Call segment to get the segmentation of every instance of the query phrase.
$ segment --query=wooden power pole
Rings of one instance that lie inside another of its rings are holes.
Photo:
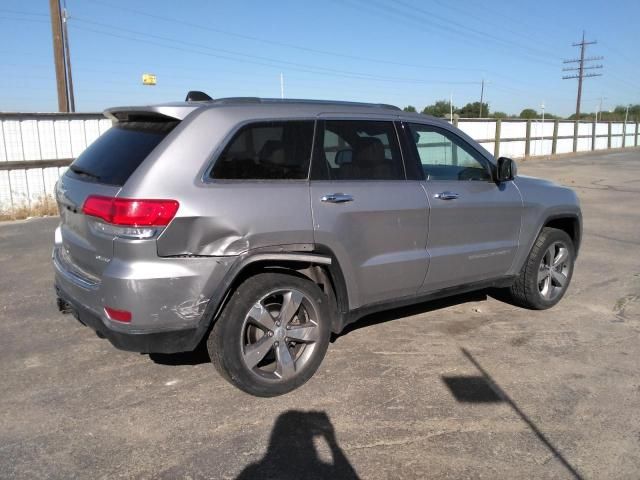
[[[600,65],[585,66],[585,62],[600,60],[604,58],[603,56],[585,58],[585,49],[586,45],[596,44],[596,41],[585,42],[585,35],[583,30],[582,41],[577,43],[573,43],[573,46],[580,46],[580,58],[578,59],[564,60],[563,64],[578,63],[578,67],[571,67],[563,68],[563,71],[577,71],[577,74],[563,76],[562,79],[569,79],[578,78],[578,88],[576,106],[576,120],[580,119],[582,88],[583,79],[587,77],[592,77],[601,76],[601,73],[585,73],[585,70],[596,69],[600,69],[604,67]]]
[[[65,70],[67,82],[67,89],[69,109],[70,112],[75,112],[75,104],[73,83],[69,44],[67,23],[68,25],[68,18],[66,5],[62,12],[62,28],[65,58]]]
[[[67,84],[66,72],[65,53],[62,29],[62,15],[59,0],[49,0],[50,7],[53,42],[54,59],[56,74],[56,78],[58,101],[58,110],[61,112],[69,112],[69,102]]]

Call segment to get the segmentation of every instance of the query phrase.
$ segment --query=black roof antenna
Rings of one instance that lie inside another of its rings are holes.
[[[187,94],[185,101],[189,102],[189,101],[193,102],[206,101],[211,101],[214,99],[202,91],[189,91]]]

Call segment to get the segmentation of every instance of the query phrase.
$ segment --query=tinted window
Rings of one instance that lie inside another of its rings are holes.
[[[70,167],[68,174],[85,180],[114,185],[122,186],[141,163],[175,126],[178,122],[127,122],[116,124],[102,135],[77,158]]]
[[[492,179],[483,163],[480,154],[474,150],[461,139],[452,133],[445,130],[423,125],[413,124],[410,128],[410,132],[416,147],[427,180],[480,180],[487,181]]]
[[[286,122],[266,122],[247,125],[240,130],[232,139],[218,158],[211,172],[211,177],[217,179],[307,179],[313,139],[314,121],[288,121]]]
[[[402,160],[393,123],[380,121],[341,121],[327,120],[324,124],[314,161],[319,165],[314,170],[314,177],[321,179],[344,180],[405,180]]]

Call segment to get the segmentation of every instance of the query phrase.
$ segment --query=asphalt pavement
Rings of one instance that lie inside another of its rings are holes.
[[[270,399],[254,398],[232,387],[216,374],[205,353],[151,356],[119,351],[55,307],[50,252],[57,218],[35,219],[0,225],[0,478],[110,478],[198,479],[203,478],[369,478],[599,478],[640,479],[640,150],[519,162],[520,173],[549,178],[575,188],[583,204],[584,239],[570,290],[561,303],[549,311],[536,312],[520,309],[482,292],[369,316],[335,339],[320,370],[305,386],[287,395]]]

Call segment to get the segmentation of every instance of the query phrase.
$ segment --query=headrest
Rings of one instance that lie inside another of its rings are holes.
[[[361,139],[358,144],[353,156],[353,163],[361,165],[365,163],[371,165],[382,163],[385,161],[385,151],[383,143],[380,139],[373,137],[367,137]]]
[[[276,140],[267,140],[264,144],[259,153],[259,157],[260,161],[270,162],[269,163],[281,165],[285,163],[285,154],[283,142]]]
[[[353,150],[349,149],[341,149],[336,152],[335,157],[335,164],[339,166],[352,163],[353,154]]]

